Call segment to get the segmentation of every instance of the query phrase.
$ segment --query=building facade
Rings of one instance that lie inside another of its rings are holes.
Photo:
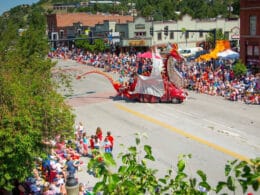
[[[103,24],[106,26],[100,28],[109,29],[105,31],[109,31],[116,24],[126,23],[133,20],[133,16],[125,16],[109,14],[99,14],[77,13],[61,13],[59,14],[53,14],[47,15],[47,20],[48,30],[47,28],[49,39],[53,45],[51,45],[55,48],[59,46],[68,45],[77,37],[90,31],[90,29],[96,29],[95,26],[97,26],[97,30],[96,34],[100,33],[98,27]],[[106,21],[111,21],[111,25],[108,25]]]
[[[177,43],[180,48],[184,48],[195,47],[200,46],[205,47],[205,43],[206,37],[208,33],[215,29],[220,29],[223,33],[227,39],[234,43],[239,44],[240,32],[240,19],[232,20],[225,19],[219,18],[220,19],[200,20],[193,20],[190,16],[186,15],[180,20],[176,21],[155,21],[147,20],[143,18],[139,17],[135,18],[133,22],[129,22],[126,24],[116,24],[115,32],[116,31],[120,32],[121,38],[121,46],[124,47],[150,47],[154,45],[161,47],[166,47],[168,43]],[[167,29],[167,32],[164,30]]]
[[[90,31],[92,32],[92,36],[96,38],[101,38],[110,44],[116,45],[126,50],[136,49],[139,50],[145,50],[150,47],[156,45],[160,48],[165,48],[168,44],[177,43],[179,48],[187,48],[200,46],[206,48],[205,40],[208,33],[215,29],[220,29],[228,40],[238,43],[240,36],[240,19],[232,20],[222,19],[222,18],[206,20],[195,20],[186,14],[181,20],[175,21],[156,21],[148,20],[142,17],[125,16],[115,15],[91,15],[84,13],[73,13],[71,14],[58,14],[48,15],[47,19],[48,25],[49,39],[55,41],[62,43],[60,40],[67,39],[72,39],[83,33]]]
[[[260,18],[260,1],[258,0],[241,0],[240,3],[240,27],[241,25],[240,32],[240,57],[242,60],[247,66],[249,68],[255,72],[260,72]]]

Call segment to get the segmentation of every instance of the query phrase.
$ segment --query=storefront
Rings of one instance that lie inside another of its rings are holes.
[[[151,39],[130,39],[126,40],[127,39],[121,41],[121,43],[122,51],[125,52],[126,52],[126,51],[131,53],[142,52],[147,51],[151,46]]]

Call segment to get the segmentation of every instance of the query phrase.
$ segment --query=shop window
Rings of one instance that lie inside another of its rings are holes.
[[[187,39],[191,36],[189,36],[189,32],[186,31],[185,34],[185,39]]]
[[[146,36],[146,32],[135,32],[135,37],[145,37]]]
[[[256,16],[250,16],[250,30],[249,28],[250,32],[250,35],[256,35],[256,28],[257,20]]]
[[[81,29],[77,29],[77,35],[81,35]]]
[[[170,32],[170,39],[174,39],[174,32]]]
[[[247,55],[252,56],[253,54],[253,46],[247,46]]]
[[[121,38],[125,38],[125,32],[120,32],[120,36]]]
[[[229,40],[229,33],[230,32],[226,31],[224,33],[224,38],[227,40]]]
[[[260,55],[259,50],[259,46],[254,46],[254,56],[259,56]]]
[[[162,33],[160,31],[157,35],[157,39],[159,40],[162,40]]]
[[[63,39],[64,37],[64,30],[60,30],[60,38]]]

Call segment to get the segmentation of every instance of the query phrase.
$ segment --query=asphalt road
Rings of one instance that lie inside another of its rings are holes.
[[[198,169],[202,170],[207,174],[208,180],[211,185],[215,185],[219,180],[224,180],[224,166],[228,160],[232,160],[236,158],[242,160],[246,160],[260,156],[260,110],[258,105],[247,105],[241,102],[233,102],[225,100],[221,97],[210,96],[189,91],[189,95],[186,101],[181,104],[156,104],[132,102],[115,97],[116,93],[112,86],[106,78],[100,75],[92,74],[79,80],[74,78],[78,75],[92,68],[85,65],[80,65],[70,61],[58,63],[56,71],[66,70],[65,72],[72,76],[72,84],[73,92],[67,99],[68,104],[72,106],[76,115],[76,123],[82,121],[87,130],[88,135],[95,134],[95,129],[99,126],[103,129],[104,135],[109,129],[115,137],[115,142],[114,157],[123,150],[120,144],[127,146],[135,144],[135,133],[143,133],[147,135],[147,139],[143,139],[141,143],[151,145],[156,161],[148,165],[159,170],[158,175],[160,176],[165,175],[166,171],[170,168],[176,169],[179,154],[192,154],[192,158],[187,163],[186,173],[191,176],[195,177]],[[93,186],[97,179],[87,174],[84,166],[83,170],[78,175],[80,180],[84,183],[89,183],[89,186]],[[88,159],[83,159],[86,164]]]

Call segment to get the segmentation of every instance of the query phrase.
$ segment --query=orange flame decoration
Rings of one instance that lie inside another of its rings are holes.
[[[214,49],[214,51],[213,49],[210,53],[202,55],[196,59],[197,62],[208,61],[212,60],[210,59],[215,59],[219,56],[217,56],[218,53],[226,50],[231,48],[230,43],[228,40],[218,40],[216,41],[216,45]]]
[[[119,90],[122,86],[119,82],[115,81],[114,80],[111,76],[101,71],[97,70],[94,70],[86,72],[81,75],[79,75],[75,78],[78,79],[80,79],[84,76],[90,74],[99,74],[106,77],[110,82],[113,86],[116,91],[119,92]]]

